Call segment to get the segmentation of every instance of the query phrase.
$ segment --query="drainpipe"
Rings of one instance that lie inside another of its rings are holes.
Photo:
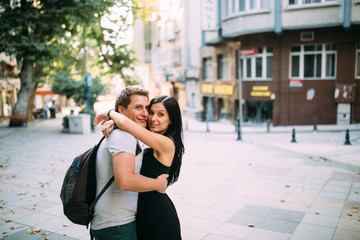
[[[344,0],[344,5],[343,22],[343,28],[346,30],[350,30],[351,22],[351,0]]]
[[[281,35],[282,34],[281,21],[281,13],[282,15],[281,8],[281,0],[275,0],[274,3],[274,17],[275,17],[274,21],[275,25],[274,27],[274,31],[277,35]]]

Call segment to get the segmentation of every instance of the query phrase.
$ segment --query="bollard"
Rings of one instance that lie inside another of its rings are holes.
[[[209,122],[207,118],[206,120],[206,132],[210,132],[209,127]]]
[[[316,118],[314,118],[313,121],[313,131],[317,131],[318,129],[317,130],[317,125]]]
[[[349,128],[348,130],[347,128],[345,137],[345,141],[344,145],[351,145],[349,133]]]
[[[296,135],[295,137],[296,134],[295,131],[295,127],[292,131],[292,138],[291,143],[297,143],[296,139]]]
[[[268,119],[267,122],[267,131],[265,132],[269,133],[270,131],[270,119]]]
[[[238,118],[236,119],[237,123],[237,139],[235,140],[239,141],[242,141],[241,126],[241,122],[240,118]]]

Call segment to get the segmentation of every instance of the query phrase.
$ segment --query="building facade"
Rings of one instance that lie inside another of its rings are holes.
[[[209,1],[203,0],[203,46],[200,51],[201,65],[201,100],[204,119],[217,121],[224,119],[233,122],[239,115],[239,96],[241,97],[242,117],[244,122],[259,123],[270,120],[275,125],[302,125],[311,124],[315,121],[319,124],[348,124],[360,122],[360,1],[316,0],[241,0],[235,1],[229,0]]]
[[[178,100],[184,114],[196,117],[200,115],[201,110],[200,97],[200,86],[199,82],[200,72],[200,57],[199,53],[201,45],[201,14],[199,14],[201,7],[201,1],[179,0],[157,0],[152,8],[154,9],[150,19],[140,19],[136,20],[134,28],[134,46],[138,62],[135,68],[142,85],[151,91],[151,97],[164,94],[173,96]]]
[[[16,61],[14,57],[10,57],[1,52],[0,57],[0,116],[10,116],[13,108],[17,100],[17,94],[20,88],[20,81],[18,77],[19,72]]]

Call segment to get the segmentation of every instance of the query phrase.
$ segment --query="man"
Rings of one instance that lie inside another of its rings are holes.
[[[159,192],[164,193],[167,186],[167,174],[160,175],[157,179],[148,178],[139,174],[143,156],[142,151],[137,156],[137,150],[142,150],[139,146],[139,141],[131,134],[120,129],[116,129],[103,141],[99,147],[97,154],[96,173],[98,183],[97,190],[97,194],[111,177],[115,175],[115,184],[112,184],[100,199],[95,207],[95,211],[91,226],[91,231],[95,239],[107,239],[136,240],[135,214],[136,214],[138,192],[143,192],[155,190]],[[146,127],[148,115],[147,108],[149,104],[148,91],[138,86],[131,86],[124,89],[117,98],[115,105],[115,111],[120,112],[140,125]]]

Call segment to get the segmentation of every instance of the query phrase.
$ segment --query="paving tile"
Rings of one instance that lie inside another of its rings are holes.
[[[256,226],[258,226],[264,221],[265,221],[264,217],[251,215],[247,215],[238,213],[232,217],[228,220],[227,219],[226,223],[231,223],[240,225],[247,226],[250,224],[252,224]]]
[[[191,240],[195,240],[204,239],[209,233],[202,231],[186,228],[182,228],[181,233],[182,239]]]
[[[210,234],[208,235],[204,238],[201,239],[206,240],[237,240],[242,238],[237,238],[227,237],[223,235],[214,234]]]
[[[359,217],[355,218],[349,219],[340,218],[337,228],[339,229],[354,231],[359,232],[360,234],[360,221],[358,221]]]
[[[44,238],[41,234],[41,232],[33,234],[28,234],[27,232],[29,228],[28,228],[21,231],[19,231],[15,233],[11,234],[4,238],[4,239],[9,240],[17,240],[22,239],[31,240],[35,240],[44,239]]]
[[[282,220],[279,220],[270,218],[267,218],[257,226],[256,224],[255,227],[259,227],[259,228],[273,231],[277,232],[286,233],[292,234],[295,230],[299,224],[298,222],[294,222]]]
[[[184,228],[188,228],[205,232],[212,232],[218,227],[222,224],[221,223],[220,221],[209,220],[201,218],[195,218],[182,226],[184,226]]]
[[[308,209],[308,213],[313,213],[313,214],[317,212],[321,215],[328,216],[336,217],[340,217],[342,213],[343,208],[338,208],[325,206],[314,204]]]
[[[321,214],[321,213],[317,215],[318,214],[312,213],[307,213],[304,217],[302,221],[302,223],[317,225],[334,228],[336,228],[339,221],[339,219],[338,217],[326,216]]]
[[[258,229],[256,228],[254,232],[245,240],[249,240],[286,240],[290,239],[291,235],[291,234],[272,231],[262,229]]]
[[[23,217],[34,213],[34,211],[22,208],[15,208],[3,214],[1,214],[1,218],[6,219],[4,220],[9,220],[16,221],[18,219]]]
[[[359,240],[360,238],[360,233],[358,232],[346,230],[341,229],[337,229],[334,235],[333,240]]]
[[[282,220],[294,222],[301,222],[305,214],[304,212],[296,211],[292,211],[280,209],[271,209],[271,213],[268,217],[272,219]]]
[[[214,231],[213,232],[219,235],[230,237],[238,239],[247,239],[254,230],[254,229],[255,228],[242,226],[237,224],[227,223],[223,223]]]
[[[64,217],[55,217],[55,216],[46,221],[38,224],[36,224],[36,227],[43,229],[45,229],[49,231],[54,232],[64,228],[64,225],[73,225],[69,220]]]
[[[74,224],[70,224],[69,226],[61,228],[62,229],[55,231],[59,234],[67,236],[73,238],[77,239],[82,238],[82,237],[87,235],[88,237],[90,236],[89,231],[90,230],[85,228],[87,227],[83,226]]]
[[[351,201],[355,201],[360,202],[360,194],[358,193],[350,193],[347,198],[346,200]]]
[[[333,199],[325,198],[321,197],[317,197],[314,201],[313,204],[318,205],[332,207],[338,208],[336,207],[342,208],[344,206],[345,200]]]
[[[306,224],[305,223],[301,223],[297,228],[291,237],[290,240],[318,240],[322,239],[326,240],[328,239],[332,239],[333,236],[335,231],[335,228],[331,228],[322,226]]]
[[[48,221],[48,220],[53,218],[54,216],[48,214],[38,213],[32,213],[32,214],[24,216],[25,217],[19,218],[15,221],[18,223],[19,223],[30,226],[34,226],[43,222]]]
[[[348,195],[348,193],[339,192],[327,191],[321,191],[318,196],[318,197],[325,198],[335,199],[342,200],[346,200]]]
[[[178,213],[180,214],[192,216],[196,217],[201,215],[207,208],[203,207],[196,206],[188,204],[184,204],[180,209],[177,209]]]
[[[213,209],[207,209],[209,210],[205,210],[202,214],[201,217],[205,219],[214,220],[225,222],[226,221],[235,214],[233,212],[217,210]]]

